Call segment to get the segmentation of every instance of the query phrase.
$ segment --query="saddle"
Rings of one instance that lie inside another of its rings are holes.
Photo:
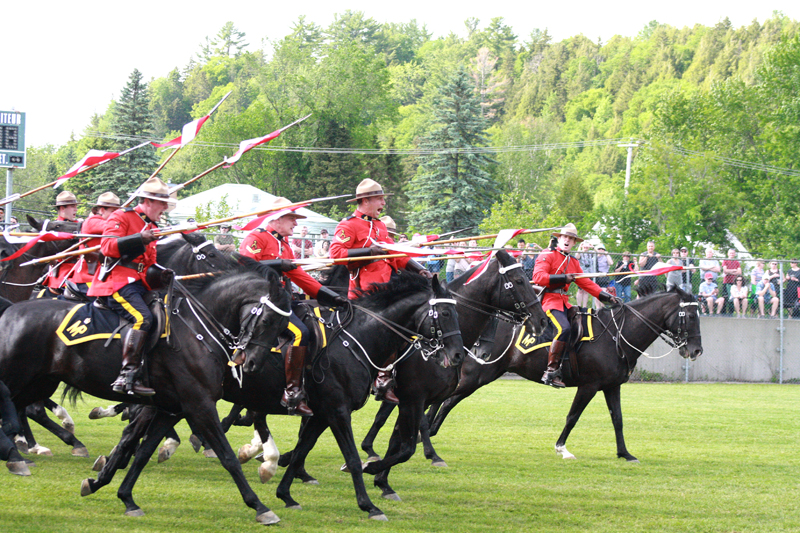
[[[101,339],[106,339],[105,347],[109,346],[113,339],[119,339],[123,337],[125,328],[130,327],[131,323],[123,319],[104,304],[103,299],[97,299],[91,303],[78,303],[68,312],[55,332],[60,340],[68,346]],[[163,303],[158,293],[150,290],[143,298],[154,316],[154,325],[148,335],[144,350],[149,351],[153,349],[161,337],[165,337],[169,329],[168,318],[165,312]]]
[[[330,323],[333,319],[335,312],[329,308],[321,308],[315,300],[303,300],[300,305],[293,306],[293,312],[306,326],[310,332],[309,347],[310,358],[306,362],[306,370],[310,370],[313,365],[329,342],[328,335],[324,324]],[[284,371],[284,357],[292,338],[289,334],[283,333],[278,338],[278,343],[271,351],[276,356],[269,360],[274,366],[282,372]],[[322,316],[325,311],[326,317]]]

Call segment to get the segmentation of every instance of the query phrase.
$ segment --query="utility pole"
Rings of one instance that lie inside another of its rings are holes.
[[[632,139],[629,144],[621,144],[617,146],[627,148],[627,156],[626,175],[624,189],[625,187],[625,194],[627,195],[630,182],[630,178],[632,158],[632,152],[633,148],[638,147],[640,144]]]

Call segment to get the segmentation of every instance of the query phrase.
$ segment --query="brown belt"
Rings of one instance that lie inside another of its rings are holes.
[[[546,293],[551,293],[564,295],[569,294],[563,289],[553,289],[547,288],[543,291]]]
[[[119,261],[118,265],[135,270],[139,273],[141,273],[145,270],[146,266],[144,263],[140,263],[132,261]]]

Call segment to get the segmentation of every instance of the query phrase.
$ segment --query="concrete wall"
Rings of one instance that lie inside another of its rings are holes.
[[[703,353],[694,363],[679,356],[676,350],[668,354],[671,348],[659,339],[645,352],[652,357],[665,356],[656,360],[642,356],[638,359],[637,370],[660,374],[667,379],[683,380],[686,374],[685,366],[688,362],[688,381],[736,381],[761,382],[778,381],[780,366],[780,321],[776,319],[766,319],[715,317],[702,316],[701,323]],[[783,324],[784,328],[783,381],[800,381],[800,319],[784,319]]]

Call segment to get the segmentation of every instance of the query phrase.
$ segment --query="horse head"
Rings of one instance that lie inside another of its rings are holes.
[[[79,231],[82,223],[78,222],[51,220],[47,219],[40,221],[28,214],[26,216],[29,225],[37,231],[43,231],[41,230],[71,233],[75,233]]]
[[[680,355],[693,361],[702,354],[703,350],[701,341],[699,311],[699,306],[697,301],[693,295],[678,288],[674,287],[670,292],[676,293],[679,301],[677,310],[674,314],[674,318],[668,322],[668,327],[670,331],[675,337],[678,343]]]
[[[495,292],[496,301],[492,302],[495,307],[509,311],[513,314],[521,317],[526,316],[524,323],[527,332],[536,335],[541,335],[549,321],[542,308],[541,302],[531,284],[524,274],[520,264],[504,250],[499,250],[495,256],[497,262],[499,275],[497,283],[500,287]]]
[[[11,256],[17,251],[17,247],[13,244],[9,243],[6,238],[0,235],[0,260],[4,259]],[[10,269],[12,266],[13,261],[0,261],[0,271]]]
[[[434,295],[429,301],[430,309],[427,311],[428,315],[419,331],[430,331],[432,341],[436,347],[433,356],[435,361],[444,368],[462,365],[464,358],[464,350],[456,308],[456,302],[446,287],[440,284],[438,277],[434,276],[431,280],[431,287]]]

